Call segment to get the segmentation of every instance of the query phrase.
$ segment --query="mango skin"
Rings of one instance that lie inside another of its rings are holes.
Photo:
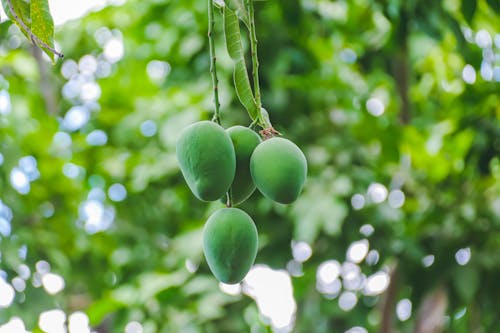
[[[286,204],[294,202],[298,197],[303,188],[307,175],[307,161],[302,151],[290,140],[278,137],[275,137],[264,141],[255,149],[252,155],[250,164],[251,174],[255,184],[261,193],[266,197],[279,203]]]
[[[234,178],[236,167],[236,161],[234,148],[231,140],[229,136],[222,127],[215,123],[210,121],[200,121],[185,128],[177,142],[176,147],[176,153],[181,171],[190,189],[197,198],[203,201],[213,201],[218,199],[226,193],[231,185]]]
[[[216,278],[221,282],[229,284],[234,284],[242,281],[254,263],[258,247],[258,236],[256,227],[253,221],[249,215],[240,209],[236,208],[222,208],[211,215],[204,226],[203,235],[203,249],[206,260],[211,271]]]
[[[255,148],[260,144],[261,140],[258,134],[249,128],[242,126],[233,126],[226,130],[232,140],[235,151],[236,159],[236,171],[234,179],[230,189],[230,192],[233,205],[237,205],[245,201],[252,195],[256,188],[251,176],[250,169],[250,162],[251,156]]]

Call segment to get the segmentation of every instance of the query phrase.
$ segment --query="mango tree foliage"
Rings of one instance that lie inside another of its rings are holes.
[[[301,197],[292,205],[273,204],[256,192],[243,206],[257,224],[259,239],[258,265],[241,289],[217,285],[202,255],[202,225],[222,203],[202,204],[191,194],[180,173],[174,148],[181,129],[197,120],[210,119],[213,110],[205,1],[184,0],[128,1],[123,6],[111,6],[60,27],[55,33],[66,58],[53,66],[35,53],[20,31],[10,20],[0,24],[0,281],[1,325],[20,317],[28,331],[41,332],[48,310],[62,309],[71,332],[72,314],[82,310],[95,332],[116,332],[141,324],[145,332],[253,332],[280,331],[313,332],[389,332],[391,326],[402,332],[417,332],[431,314],[444,321],[442,332],[494,331],[498,325],[497,302],[500,296],[497,280],[500,273],[500,94],[500,15],[495,1],[396,1],[392,0],[326,1],[299,0],[255,2],[262,99],[276,129],[301,147],[309,163],[308,179]],[[223,127],[251,123],[233,88],[233,61],[226,51],[222,13],[216,12],[216,46]],[[245,29],[241,26],[246,63],[250,63]],[[258,278],[271,267],[275,272],[259,283]],[[293,295],[277,293],[289,284],[293,287]]]

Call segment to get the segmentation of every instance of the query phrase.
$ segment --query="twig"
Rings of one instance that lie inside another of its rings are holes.
[[[45,66],[42,55],[41,49],[34,45],[32,47],[34,57],[37,63],[40,75],[40,80],[39,84],[41,93],[48,113],[53,115],[57,115],[58,111],[57,103],[56,98],[50,77],[50,74],[47,66]]]
[[[423,300],[419,308],[417,317],[413,333],[441,333],[443,330],[444,319],[448,302],[448,297],[443,285],[428,293],[427,295]]]
[[[29,27],[27,27],[25,23],[19,17],[15,11],[13,6],[11,0],[6,0],[7,3],[10,11],[11,12],[14,19],[22,28],[29,36],[33,44],[37,45],[42,48],[44,48],[48,50],[60,58],[64,58],[64,55],[56,50],[55,49],[44,42],[37,36],[33,33]]]
[[[392,267],[390,274],[390,282],[388,287],[381,303],[381,322],[379,330],[380,333],[389,333],[393,332],[393,315],[394,313],[399,281],[399,271],[397,263]]]
[[[216,59],[214,38],[213,36],[215,23],[214,20],[214,7],[213,0],[208,0],[208,21],[209,19],[208,28],[208,32],[210,55],[210,70],[212,81],[215,107],[213,119],[212,120],[220,125],[220,105],[218,93],[218,81],[216,67]]]
[[[259,77],[259,65],[257,49],[257,45],[258,43],[256,33],[255,20],[253,0],[245,0],[248,13],[249,25],[250,39],[250,43],[252,63],[252,72],[254,89],[255,99],[259,113],[259,122],[264,130],[269,130],[267,131],[273,132],[274,130],[268,118],[263,116],[261,97]]]

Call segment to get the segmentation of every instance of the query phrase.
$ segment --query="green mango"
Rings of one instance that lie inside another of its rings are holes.
[[[234,148],[231,140],[229,136],[221,126],[211,121],[200,121],[185,128],[177,142],[176,149],[177,158],[183,175],[190,189],[197,198],[203,201],[213,201],[218,199],[227,192],[233,181],[236,168],[236,161]]]
[[[237,205],[248,199],[256,189],[250,173],[250,159],[254,150],[259,144],[261,140],[258,134],[249,128],[242,126],[233,126],[226,130],[232,140],[236,156],[236,171],[234,179],[230,189],[232,204]]]
[[[238,283],[242,281],[250,269],[254,262],[257,253],[258,245],[258,236],[256,227],[253,221],[249,215],[240,209],[236,208],[222,208],[213,213],[206,222],[203,232],[203,248],[205,257],[209,267],[216,278],[223,283],[232,284]]]
[[[307,161],[302,151],[290,140],[278,137],[274,137],[259,144],[252,154],[250,165],[251,175],[255,184],[261,193],[268,198],[282,204],[289,204],[296,200],[303,188],[307,175]]]

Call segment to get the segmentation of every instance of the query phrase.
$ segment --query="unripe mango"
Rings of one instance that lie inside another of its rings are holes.
[[[253,221],[249,215],[240,209],[236,208],[222,208],[211,215],[204,226],[203,235],[203,248],[206,260],[211,271],[218,280],[224,283],[233,284],[238,283],[243,280],[254,262],[257,253],[258,243],[258,236],[256,227]]]
[[[307,174],[307,162],[303,153],[292,141],[278,137],[274,137],[259,144],[252,154],[250,164],[251,174],[255,184],[261,193],[268,198],[280,203],[286,204],[291,203],[296,200],[303,188]]]
[[[250,172],[250,159],[254,149],[258,146],[261,141],[259,135],[249,128],[242,126],[233,126],[226,130],[232,140],[235,151],[236,159],[236,170],[235,177],[231,186],[230,191],[233,206],[243,202],[250,197],[255,190],[256,187],[252,179]]]
[[[211,121],[200,121],[185,128],[178,141],[176,147],[177,158],[183,175],[190,189],[197,198],[203,201],[213,201],[218,199],[227,192],[234,178],[236,165],[236,161],[234,149],[232,142],[229,136],[222,127]]]

